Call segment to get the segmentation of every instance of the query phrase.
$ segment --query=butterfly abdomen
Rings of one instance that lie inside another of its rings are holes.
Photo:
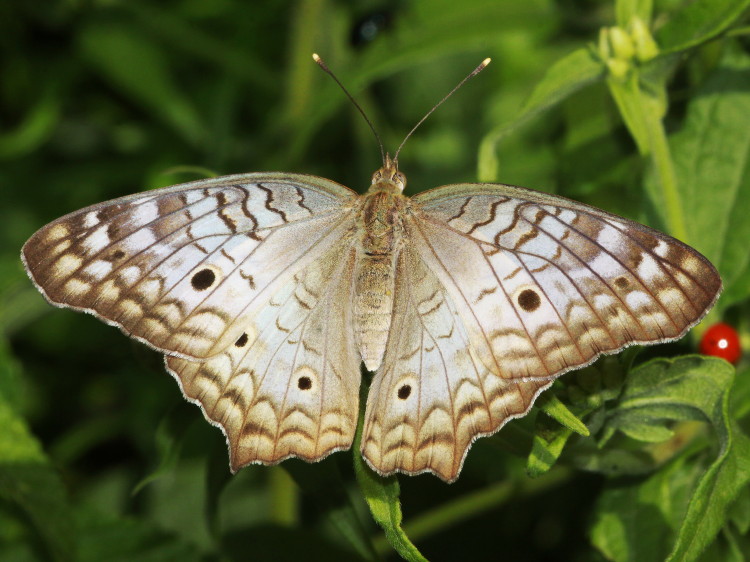
[[[375,371],[380,365],[385,349],[392,319],[394,278],[395,264],[402,242],[403,227],[401,223],[402,211],[405,199],[400,193],[384,190],[378,190],[369,194],[364,198],[358,221],[358,230],[361,234],[355,267],[353,307],[354,314],[355,336],[360,353],[368,370]]]

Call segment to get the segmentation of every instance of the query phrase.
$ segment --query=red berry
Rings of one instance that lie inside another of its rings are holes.
[[[705,355],[720,357],[732,363],[736,363],[739,359],[742,353],[739,338],[735,329],[730,325],[723,323],[718,323],[711,326],[704,334],[701,340],[700,347],[700,352]]]

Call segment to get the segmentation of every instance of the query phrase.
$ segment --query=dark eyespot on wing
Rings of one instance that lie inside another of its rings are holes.
[[[191,283],[194,289],[198,291],[202,291],[208,289],[215,283],[216,279],[216,275],[211,269],[205,268],[192,275]]]
[[[410,385],[407,384],[400,387],[397,393],[399,399],[403,400],[407,399],[410,395],[412,390]]]
[[[518,296],[518,303],[523,310],[528,312],[532,312],[538,308],[541,304],[541,300],[537,292],[531,289],[524,289]]]

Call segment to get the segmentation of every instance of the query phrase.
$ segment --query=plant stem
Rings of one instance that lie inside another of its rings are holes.
[[[663,217],[668,231],[674,236],[684,242],[689,243],[679,191],[666,133],[664,129],[663,120],[664,107],[662,85],[652,84],[648,90],[641,82],[637,74],[633,74],[623,81],[610,76],[607,81],[611,92],[623,119],[635,141],[640,154],[651,159],[658,179],[659,196],[655,204],[665,207],[658,210]]]
[[[652,160],[658,176],[665,207],[664,214],[668,229],[672,235],[686,243],[689,243],[682,204],[678,190],[676,177],[668,143],[662,120],[647,117],[646,124],[648,129]]]
[[[296,524],[298,512],[298,491],[296,485],[292,479],[282,467],[274,466],[269,470],[270,510],[270,520],[274,523],[284,526],[292,526]]]
[[[413,519],[403,525],[404,531],[412,541],[434,534],[444,529],[494,508],[502,504],[512,497],[535,494],[555,486],[568,478],[570,471],[559,467],[538,478],[523,478],[521,482],[513,481],[505,481],[471,493],[444,504]],[[373,543],[378,553],[385,553],[389,551],[390,547],[384,535],[380,535],[374,539]]]

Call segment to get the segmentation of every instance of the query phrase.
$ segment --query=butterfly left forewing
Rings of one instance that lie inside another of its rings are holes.
[[[274,464],[292,456],[311,462],[319,460],[334,451],[350,448],[358,417],[359,359],[352,330],[344,328],[352,325],[350,299],[353,258],[350,239],[343,239],[339,244],[289,279],[258,311],[243,334],[225,352],[203,361],[193,361],[172,356],[166,358],[167,368],[179,382],[185,397],[200,405],[207,419],[224,431],[229,446],[231,467],[234,471],[250,463]]]
[[[397,262],[393,321],[383,362],[374,377],[369,391],[361,449],[366,460],[379,474],[432,472],[447,482],[456,480],[469,446],[477,437],[494,432],[508,420],[525,414],[539,392],[551,384],[550,380],[507,380],[490,371],[474,353],[464,324],[442,282],[407,242]]]
[[[22,254],[28,272],[41,291],[53,304],[87,311],[160,350],[196,358],[208,357],[224,350],[236,340],[254,313],[254,303],[263,302],[265,295],[338,241],[351,227],[355,193],[333,182],[310,176],[278,174],[245,174],[189,183],[106,202],[67,215],[42,228],[25,243]]]

